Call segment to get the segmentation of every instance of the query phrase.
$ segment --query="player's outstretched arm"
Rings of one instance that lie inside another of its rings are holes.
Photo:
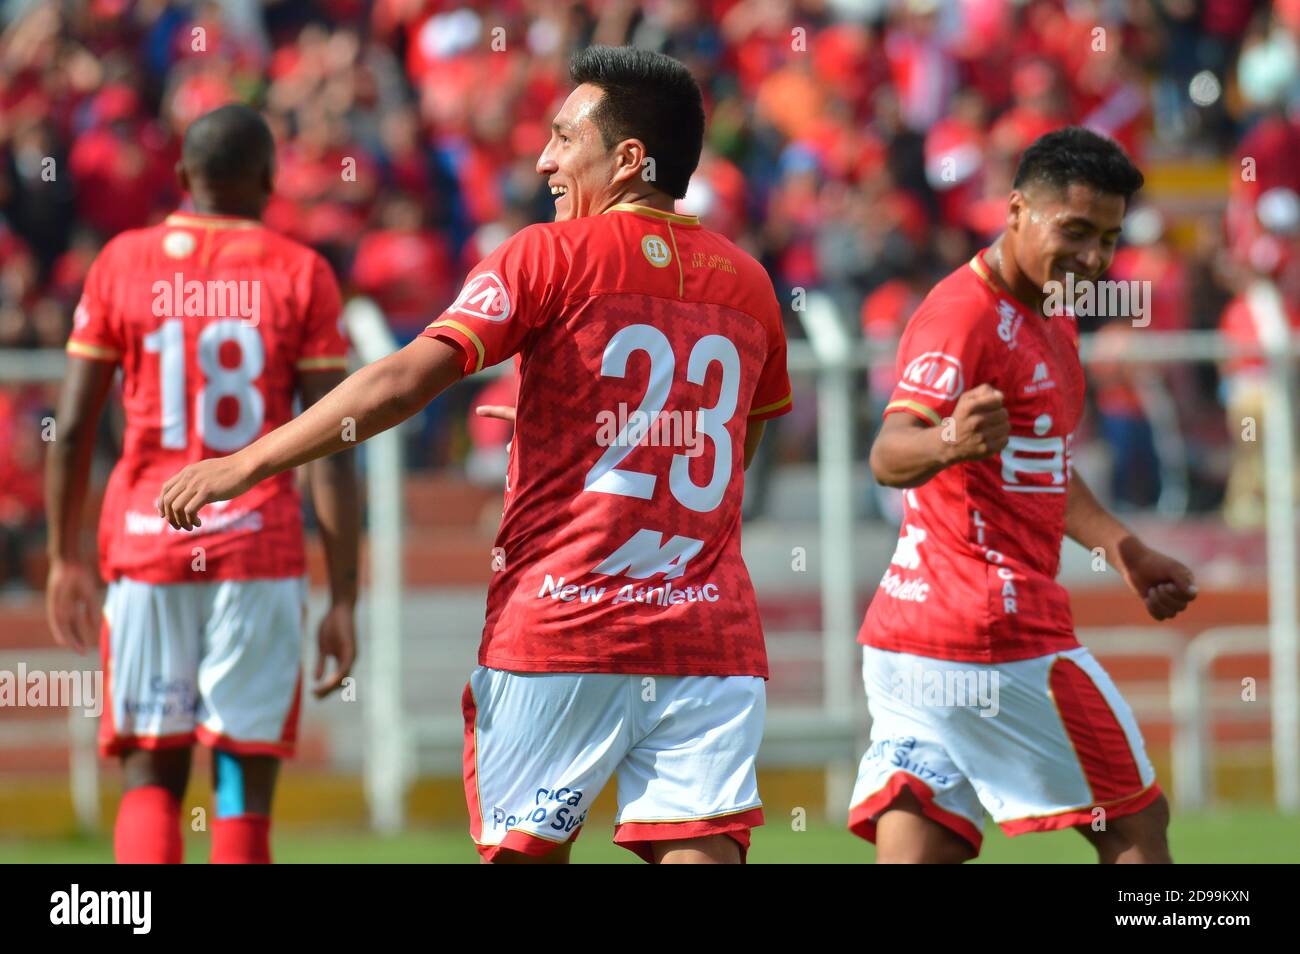
[[[98,424],[117,366],[115,362],[92,360],[69,355],[55,422],[54,440],[49,445],[45,469],[46,515],[48,534],[49,571],[46,590],[47,618],[56,643],[83,652],[96,641],[97,587],[94,571],[83,562],[80,545],[83,508]]]
[[[981,459],[999,452],[1006,446],[1010,431],[1009,415],[1003,405],[1003,393],[984,383],[962,394],[955,407],[952,416],[936,426],[907,412],[890,413],[885,416],[870,453],[870,466],[877,482],[885,486],[907,488],[920,486],[942,470],[955,464]]]
[[[1149,548],[1128,528],[1100,504],[1077,472],[1072,469],[1067,495],[1065,529],[1068,536],[1091,551],[1100,548],[1107,561],[1120,572],[1131,589],[1143,600],[1150,615],[1157,620],[1170,619],[1185,609],[1196,596],[1197,590],[1191,570],[1173,558]]]
[[[232,455],[193,463],[165,482],[159,502],[159,512],[173,527],[189,530],[201,525],[197,514],[207,503],[231,499],[271,476],[350,447],[409,418],[463,374],[463,355],[456,347],[438,339],[420,336],[401,350],[356,372],[293,420]]]
[[[328,567],[331,604],[318,629],[318,652],[313,691],[318,699],[341,687],[356,662],[355,606],[357,601],[360,524],[360,502],[355,462],[351,451],[343,451],[307,464],[307,479]],[[303,373],[300,384],[303,408],[311,407],[344,381],[342,371],[312,371]],[[326,659],[334,660],[333,671],[326,677]]]

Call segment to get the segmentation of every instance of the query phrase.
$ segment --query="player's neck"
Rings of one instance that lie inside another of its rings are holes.
[[[202,216],[209,216],[244,219],[256,221],[260,221],[261,211],[254,207],[246,207],[234,205],[224,205],[192,203],[192,213]]]
[[[1041,314],[1045,297],[1041,289],[1021,271],[1013,256],[1006,250],[1005,234],[998,237],[990,246],[984,257],[986,264],[997,281],[1009,295],[1036,313]]]
[[[198,215],[227,217],[260,221],[264,205],[259,196],[249,194],[247,190],[214,190],[191,187],[189,197],[191,210]]]
[[[675,201],[669,194],[655,190],[648,190],[644,192],[630,190],[617,196],[613,196],[602,211],[620,204],[634,204],[670,213],[676,213]]]

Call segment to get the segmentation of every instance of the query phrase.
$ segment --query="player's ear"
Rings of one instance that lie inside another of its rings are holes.
[[[182,194],[186,194],[190,192],[190,186],[187,173],[182,162],[178,161],[175,166],[176,180]]]
[[[1019,231],[1022,215],[1027,214],[1027,208],[1024,195],[1018,190],[1013,190],[1009,196],[1006,224],[1007,229],[1014,232]]]
[[[653,163],[643,142],[638,139],[626,139],[614,146],[614,169],[613,182],[622,184],[630,181],[645,168],[648,173],[652,173]],[[653,178],[646,179],[653,183]]]

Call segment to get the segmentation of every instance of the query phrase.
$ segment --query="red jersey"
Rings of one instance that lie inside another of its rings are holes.
[[[791,401],[780,309],[767,274],[750,256],[691,217],[623,203],[598,216],[526,227],[474,268],[458,298],[424,333],[461,347],[467,373],[520,354],[519,414],[511,447],[504,513],[496,542],[480,664],[504,670],[767,676],[765,648],[754,593],[741,556],[741,505],[746,422],[786,413]]]
[[[1067,592],[1057,581],[1071,462],[1071,436],[1081,419],[1085,379],[1078,355],[1078,332],[1073,318],[1037,316],[1007,294],[992,276],[980,255],[936,285],[911,319],[900,342],[897,362],[899,380],[884,414],[908,412],[935,426],[943,426],[963,392],[985,382],[1002,391],[1012,427],[1008,444],[997,456],[948,467],[919,487],[907,491],[899,543],[864,621],[858,641],[876,648],[938,658],[987,663],[1034,657],[1076,646]]]
[[[345,368],[347,345],[340,322],[340,293],[331,269],[318,254],[247,219],[175,213],[158,226],[126,232],[110,241],[90,268],[67,347],[70,355],[120,364],[126,423],[122,454],[108,482],[99,531],[100,570],[107,581],[123,576],[150,583],[289,577],[304,573],[305,559],[299,496],[292,473],[279,474],[230,501],[210,505],[201,512],[202,527],[192,532],[175,531],[157,514],[156,503],[164,482],[190,462],[230,454],[293,418],[293,400],[300,372]]]

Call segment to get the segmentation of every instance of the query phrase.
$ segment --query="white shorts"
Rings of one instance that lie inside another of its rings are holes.
[[[301,639],[304,625],[306,585],[302,578],[228,581],[158,585],[122,578],[108,585],[100,647],[108,696],[99,736],[100,751],[107,756],[135,748],[152,749],[203,744],[238,754],[288,756],[294,749],[299,711]]]
[[[1029,659],[992,664],[949,661],[865,647],[863,672],[872,722],[869,749],[861,762],[850,809],[849,830],[873,842],[878,818],[905,788],[915,796],[926,816],[955,832],[979,852],[985,810],[1007,835],[1064,828],[1138,812],[1161,794],[1136,721],[1112,681],[1085,647]]]
[[[764,823],[754,769],[765,717],[765,682],[754,676],[660,676],[513,672],[477,667],[462,697],[465,720],[464,776],[472,836],[482,857],[490,861],[503,849],[539,856],[577,836],[590,807],[613,773],[617,772],[618,809],[614,841],[652,862],[652,842],[720,834],[732,836],[746,853],[750,829]]]

